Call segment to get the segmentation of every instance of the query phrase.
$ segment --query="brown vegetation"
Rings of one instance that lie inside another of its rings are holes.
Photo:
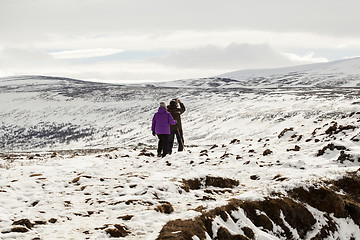
[[[317,220],[308,209],[306,204],[322,212],[327,222],[311,240],[325,239],[337,230],[337,225],[332,218],[352,218],[356,224],[360,226],[360,178],[356,173],[352,173],[336,181],[325,182],[322,187],[297,188],[288,192],[288,196],[278,197],[270,197],[260,201],[242,201],[234,199],[229,201],[227,205],[205,212],[201,215],[191,220],[176,220],[168,222],[163,228],[158,236],[157,240],[171,239],[186,240],[196,236],[201,240],[206,239],[206,233],[213,239],[256,239],[256,235],[252,229],[240,220],[236,218],[234,213],[242,209],[249,220],[257,227],[275,236],[290,239],[294,238],[293,233],[289,227],[295,229],[300,238],[304,239],[309,232],[313,231]],[[226,222],[233,221],[238,228],[239,234],[232,235],[228,229],[224,226],[220,226],[215,234],[213,231],[213,221],[218,216]],[[197,179],[187,185],[199,187],[202,180]],[[279,227],[274,229],[274,224]]]
[[[223,188],[232,188],[239,185],[239,181],[233,179],[227,178],[218,177],[206,176],[205,178],[187,179],[183,179],[183,189],[188,192],[191,190],[195,190],[210,186],[214,187]]]

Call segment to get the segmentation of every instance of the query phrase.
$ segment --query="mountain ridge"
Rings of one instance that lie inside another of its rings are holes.
[[[323,63],[319,63],[295,66],[281,68],[242,70],[226,73],[211,77],[205,78],[183,80],[179,80],[166,83],[161,83],[157,86],[178,87],[198,87],[209,88],[213,87],[220,88],[275,88],[298,87],[360,87],[360,58],[354,58],[350,59],[340,60]]]
[[[246,69],[233,71],[214,76],[215,77],[227,77],[230,75],[239,73],[243,73],[245,77],[247,72],[252,74],[257,73],[262,76],[267,75],[272,75],[278,73],[282,73],[298,71],[305,71],[329,67],[336,65],[342,64],[348,62],[355,63],[359,62],[360,65],[360,57],[356,57],[356,58],[343,59],[326,62],[315,63],[298,65],[285,67],[276,68],[258,69]],[[359,72],[360,74],[360,70],[359,68]]]
[[[166,82],[125,84],[121,83],[108,83],[96,81],[90,81],[64,77],[35,75],[27,75],[0,77],[0,85],[17,81],[32,80],[38,83],[45,83],[45,81],[68,82],[83,84],[89,83],[95,85],[120,85],[154,87],[170,87],[177,88],[181,87],[194,88],[275,88],[298,87],[360,87],[360,58],[353,58],[321,63],[317,63],[279,68],[259,69],[249,69],[234,71],[210,77],[167,81]]]

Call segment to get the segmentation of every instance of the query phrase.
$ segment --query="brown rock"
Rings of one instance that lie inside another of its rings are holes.
[[[162,204],[157,206],[155,209],[155,211],[167,214],[169,214],[175,211],[174,210],[174,209],[172,205],[168,202],[162,202]]]
[[[33,223],[30,223],[32,222],[28,219],[20,219],[22,220],[14,221],[12,225],[20,225],[25,226],[29,229],[31,229],[33,227]]]

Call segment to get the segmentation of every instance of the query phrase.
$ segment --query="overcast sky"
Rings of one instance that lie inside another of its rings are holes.
[[[360,56],[360,13],[360,1],[354,0],[247,0],[150,0],[0,0],[0,76],[23,75],[45,75],[111,82],[159,81],[212,76],[235,70],[281,67],[336,60],[346,58]]]

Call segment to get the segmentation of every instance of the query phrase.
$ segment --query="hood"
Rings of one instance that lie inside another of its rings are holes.
[[[167,108],[168,111],[172,113],[179,112],[180,112],[180,110],[177,106],[173,106],[169,105]]]
[[[164,108],[162,107],[161,107],[158,108],[158,113],[164,113],[168,111]]]
[[[176,108],[177,108],[177,103],[175,101],[171,101],[169,107]]]

